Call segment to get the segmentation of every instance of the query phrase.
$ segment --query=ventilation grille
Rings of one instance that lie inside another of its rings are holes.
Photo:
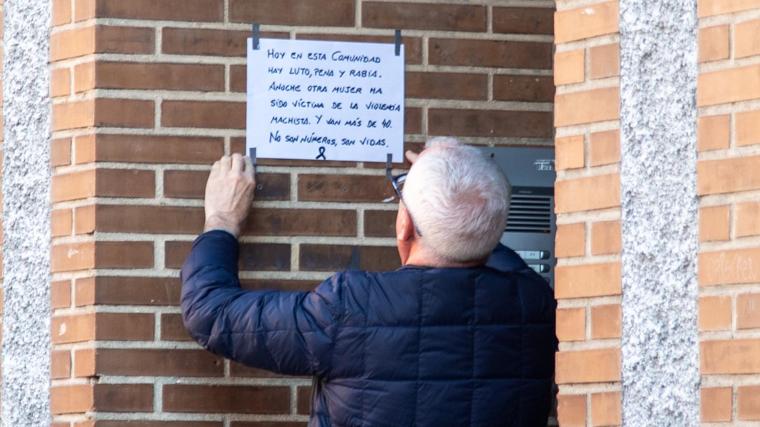
[[[507,224],[506,232],[551,233],[552,224],[552,197],[544,195],[530,195],[514,194],[511,199]]]

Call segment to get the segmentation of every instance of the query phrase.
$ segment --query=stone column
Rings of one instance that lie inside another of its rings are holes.
[[[623,426],[696,426],[699,422],[699,363],[696,265],[698,245],[698,203],[696,187],[696,164],[697,4],[695,0],[620,0],[621,76],[621,192],[622,242],[622,362]]]
[[[50,22],[50,1],[5,0],[4,5],[4,45],[5,49],[2,80],[3,88],[4,132],[2,189],[3,199],[3,275],[4,279],[2,367],[2,426],[49,426],[50,338],[50,172],[49,147],[50,125],[49,72],[48,66]]]

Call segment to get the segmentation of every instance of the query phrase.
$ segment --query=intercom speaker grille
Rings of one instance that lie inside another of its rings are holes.
[[[543,195],[531,195],[513,194],[510,200],[510,204],[506,232],[514,232],[551,233],[552,197]]]

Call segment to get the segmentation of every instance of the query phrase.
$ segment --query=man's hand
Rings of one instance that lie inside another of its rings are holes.
[[[405,154],[408,161],[412,164],[414,164],[418,157],[419,157],[420,153],[416,153],[410,150],[407,150]]]
[[[227,231],[237,237],[240,233],[242,225],[250,210],[254,196],[255,181],[253,165],[249,157],[244,157],[239,154],[234,154],[230,156],[224,156],[218,161],[214,163],[206,185],[205,194],[205,216],[206,220],[204,231],[219,229]]]

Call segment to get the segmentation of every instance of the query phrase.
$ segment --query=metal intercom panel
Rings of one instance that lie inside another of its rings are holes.
[[[555,263],[554,244],[556,228],[554,209],[554,184],[556,175],[554,165],[554,148],[517,147],[498,147],[483,149],[499,166],[507,177],[512,187],[511,197],[507,225],[500,242],[515,250],[527,264],[554,286],[554,271]]]

